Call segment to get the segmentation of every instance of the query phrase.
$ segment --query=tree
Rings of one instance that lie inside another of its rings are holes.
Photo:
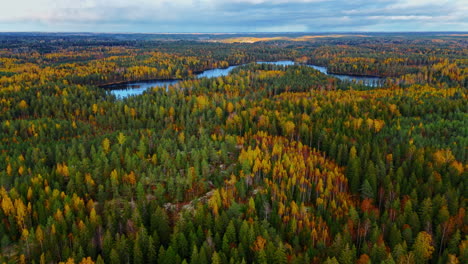
[[[111,251],[110,256],[110,264],[118,264],[122,263],[120,261],[120,257],[115,248],[114,247]]]
[[[353,193],[358,193],[361,186],[360,171],[360,165],[359,160],[356,156],[356,150],[354,146],[353,146],[350,151],[348,163],[346,171],[346,175],[350,183],[350,188]]]
[[[137,239],[134,244],[133,251],[133,263],[138,264],[143,264],[144,262],[143,252],[142,251],[140,245],[139,240]]]
[[[255,252],[259,252],[263,250],[265,246],[266,242],[266,240],[261,236],[257,236],[257,237],[252,247],[252,248]]]
[[[275,253],[274,258],[274,263],[277,264],[285,264],[289,261],[287,261],[287,257],[284,246],[281,244],[280,244]]]
[[[226,231],[224,235],[225,236],[227,237],[227,240],[229,244],[233,243],[237,243],[237,239],[236,230],[234,224],[235,223],[231,220],[228,225]]]
[[[294,122],[290,121],[287,121],[284,125],[284,135],[290,135],[291,139],[292,138],[294,130],[295,130],[295,126]]]
[[[212,256],[212,262],[210,263],[215,264],[221,264],[221,259],[218,253],[215,251]]]
[[[264,250],[262,250],[258,252],[257,257],[257,263],[262,264],[266,264],[268,263],[268,259]]]
[[[150,227],[151,231],[157,231],[158,236],[160,241],[162,245],[168,245],[169,242],[170,230],[168,217],[165,211],[160,207],[159,206],[153,214],[152,213]]]
[[[227,113],[232,113],[234,109],[234,105],[230,102],[228,102],[226,108],[226,110],[229,112]]]
[[[367,180],[372,190],[372,197],[376,197],[377,191],[377,175],[375,167],[373,162],[372,160],[368,162],[368,164],[367,169],[365,175],[365,181]]]
[[[370,264],[370,257],[366,254],[362,254],[358,260],[357,261],[358,264]]]
[[[162,263],[168,264],[177,263],[178,255],[171,246],[169,246],[164,255],[164,261]]]
[[[157,255],[155,242],[154,241],[152,237],[150,236],[148,240],[148,249],[147,253],[146,258],[149,264],[150,263],[155,263],[157,259]]]
[[[18,107],[21,109],[26,109],[28,106],[27,102],[25,100],[21,100],[18,104]]]
[[[345,248],[343,249],[342,250],[340,254],[338,259],[340,264],[351,264],[355,263],[356,257],[356,249],[354,248],[350,248],[349,244],[346,244]]]
[[[326,264],[340,264],[336,258],[335,257],[331,258],[329,257],[325,260],[326,261],[322,263]]]
[[[434,248],[432,245],[432,236],[423,230],[422,232],[419,232],[415,240],[413,247],[414,252],[416,260],[420,262],[424,262],[430,259],[434,250]]]
[[[88,257],[86,258],[82,258],[82,259],[79,264],[92,264],[96,263],[90,258],[92,257]]]
[[[118,142],[121,146],[122,145],[124,144],[126,139],[125,135],[124,135],[121,131],[117,137]]]
[[[110,140],[106,138],[104,138],[104,140],[102,142],[102,147],[105,153],[108,153],[110,150]]]
[[[401,243],[402,242],[402,238],[400,230],[397,228],[396,224],[392,224],[389,231],[389,244],[392,249],[396,247],[395,246]]]
[[[104,264],[105,263],[102,257],[100,256],[102,255],[98,255],[97,259],[96,260],[96,264]]]
[[[374,198],[374,192],[368,180],[366,179],[365,179],[361,187],[361,196],[363,199],[370,198]]]
[[[198,250],[196,245],[194,245],[193,248],[192,253],[190,259],[190,264],[198,264],[200,263],[199,260]]]
[[[38,225],[36,229],[35,235],[36,237],[36,239],[39,243],[41,247],[41,251],[43,249],[44,233],[41,227],[41,225]]]

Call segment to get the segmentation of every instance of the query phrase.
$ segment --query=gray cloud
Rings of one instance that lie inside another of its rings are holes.
[[[73,31],[152,32],[245,32],[290,31],[326,32],[339,31],[465,31],[468,27],[468,6],[464,0],[377,0],[371,1],[357,0],[353,1],[339,0],[230,0],[223,1],[207,0],[41,0],[16,0],[5,5],[0,12],[0,31],[32,30],[47,31]]]

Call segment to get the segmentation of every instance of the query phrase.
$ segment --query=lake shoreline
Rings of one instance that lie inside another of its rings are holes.
[[[103,88],[108,90],[112,90],[111,86],[122,85],[130,84],[135,83],[142,83],[159,82],[163,82],[168,81],[166,82],[177,81],[192,80],[193,78],[192,77],[196,78],[198,74],[199,75],[207,71],[215,70],[219,69],[220,70],[225,70],[231,67],[235,67],[247,65],[251,63],[255,63],[256,62],[246,62],[248,63],[236,64],[230,64],[230,65],[226,67],[214,68],[210,68],[200,71],[193,71],[192,74],[194,76],[190,76],[187,78],[170,78],[166,79],[162,78],[146,79],[127,81],[122,81],[102,84],[96,85],[100,88]],[[273,62],[267,61],[257,61],[256,63],[271,63]],[[287,61],[291,61],[289,60],[279,60],[278,62]]]
[[[193,72],[191,77],[180,79],[151,79],[135,81],[130,81],[116,82],[111,84],[101,85],[98,87],[105,89],[120,98],[124,98],[129,96],[140,95],[145,91],[153,87],[168,87],[186,80],[194,80],[204,78],[215,78],[229,75],[231,71],[237,68],[251,63],[264,64],[270,64],[282,66],[294,66],[294,65],[310,67],[328,76],[339,79],[342,81],[364,82],[364,85],[375,87],[382,85],[377,83],[386,79],[385,78],[374,76],[370,76],[350,75],[329,73],[326,67],[317,65],[297,63],[291,60],[279,60],[277,61],[259,61],[241,64],[231,65],[227,67],[209,69],[197,72]]]
[[[328,75],[336,75],[345,76],[354,77],[371,78],[381,79],[392,78],[390,77],[385,77],[373,75],[363,75],[351,74],[347,74],[331,72],[327,72]]]
[[[161,82],[165,82],[191,80],[197,77],[197,75],[204,73],[206,71],[214,70],[218,69],[223,70],[227,69],[230,67],[240,66],[249,64],[250,63],[246,63],[242,64],[233,64],[226,67],[214,68],[210,68],[200,71],[193,71],[192,74],[194,76],[190,76],[186,78],[170,78],[166,79],[162,78],[146,79],[137,80],[129,81],[125,81],[115,82],[97,85],[100,88],[109,89],[107,90],[112,90],[111,86],[122,85],[130,84],[135,83],[142,83]]]
[[[100,88],[102,88],[108,90],[113,90],[112,87],[112,86],[116,86],[132,84],[137,83],[143,83],[162,82],[181,81],[185,79],[142,79],[144,80],[125,81],[108,83],[104,84],[96,85]]]

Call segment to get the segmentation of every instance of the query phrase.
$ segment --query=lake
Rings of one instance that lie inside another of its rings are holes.
[[[102,86],[105,88],[111,90],[110,92],[118,98],[124,98],[130,96],[139,95],[148,89],[154,87],[167,87],[176,84],[181,80],[153,80],[151,81],[139,81]],[[368,77],[337,74],[329,74],[326,67],[314,65],[305,65],[315,69],[323,73],[341,80],[348,81],[361,82],[365,85],[373,87],[378,87],[384,78],[374,77]],[[198,78],[213,78],[227,75],[234,69],[242,65],[238,65],[234,66],[230,66],[226,68],[219,68],[207,70],[195,76]],[[295,65],[294,61],[284,60],[285,61],[265,62],[256,62],[263,64],[271,64],[285,66]]]

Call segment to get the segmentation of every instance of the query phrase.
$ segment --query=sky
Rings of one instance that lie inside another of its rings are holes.
[[[0,12],[0,31],[6,32],[27,31],[67,32],[129,32],[148,33],[171,32],[189,33],[240,32],[355,32],[390,31],[394,32],[411,31],[468,31],[468,0],[313,0],[141,0],[3,0]]]

